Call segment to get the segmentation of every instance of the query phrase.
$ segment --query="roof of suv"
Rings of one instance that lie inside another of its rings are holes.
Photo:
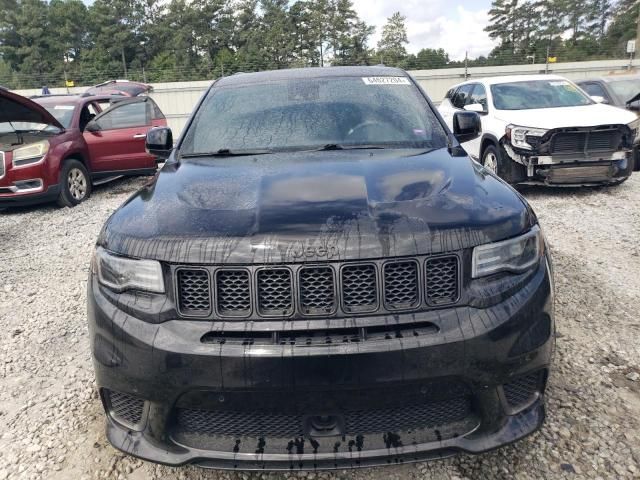
[[[382,66],[357,66],[355,67],[319,67],[275,70],[252,73],[238,73],[234,75],[222,78],[215,82],[216,86],[224,86],[250,84],[256,84],[270,81],[303,79],[340,77],[349,76],[361,77],[382,76],[395,76],[410,77],[407,73],[401,69]]]

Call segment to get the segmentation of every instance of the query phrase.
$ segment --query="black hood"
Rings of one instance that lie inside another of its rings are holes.
[[[27,122],[52,125],[61,129],[64,127],[42,106],[27,98],[0,88],[0,123],[9,122]]]
[[[173,262],[202,263],[262,263],[371,258],[424,254],[462,249],[514,236],[528,229],[535,220],[522,199],[513,189],[484,171],[482,167],[465,156],[452,157],[446,148],[422,154],[415,150],[346,151],[278,154],[271,155],[193,160],[167,164],[151,183],[127,201],[109,220],[103,229],[99,243],[109,250],[129,256]]]

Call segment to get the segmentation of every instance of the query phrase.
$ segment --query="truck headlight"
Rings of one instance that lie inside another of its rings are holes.
[[[141,290],[156,293],[164,293],[165,290],[161,266],[159,262],[152,260],[140,260],[117,256],[110,253],[98,246],[95,253],[95,266],[97,273],[99,282],[113,290],[120,292],[127,290]]]
[[[518,237],[503,241],[474,247],[472,259],[472,277],[476,278],[504,271],[519,273],[525,271],[535,265],[539,260],[544,252],[544,239],[540,229],[537,225],[528,232]]]
[[[508,125],[505,130],[505,134],[512,146],[527,150],[532,150],[538,146],[542,137],[548,132],[548,130],[536,128],[524,127],[512,125]]]
[[[42,161],[49,149],[49,142],[45,140],[38,142],[29,144],[13,150],[13,164],[15,167],[36,164]]]

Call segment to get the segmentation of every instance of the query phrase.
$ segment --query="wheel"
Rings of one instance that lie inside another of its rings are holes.
[[[83,164],[76,160],[67,160],[64,164],[61,173],[61,191],[57,201],[58,205],[62,207],[73,207],[90,197],[92,184],[87,170]]]
[[[482,155],[482,163],[485,168],[501,178],[511,184],[515,184],[526,179],[526,171],[524,166],[510,159],[504,149],[491,144],[486,147]]]

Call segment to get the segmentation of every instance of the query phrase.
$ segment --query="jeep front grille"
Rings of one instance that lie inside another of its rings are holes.
[[[460,298],[460,266],[457,254],[431,257],[357,262],[327,262],[323,264],[233,267],[203,266],[195,267],[175,266],[176,302],[181,315],[208,318],[300,318],[313,316],[342,317],[375,313],[386,314],[399,311],[435,308],[455,304]]]

